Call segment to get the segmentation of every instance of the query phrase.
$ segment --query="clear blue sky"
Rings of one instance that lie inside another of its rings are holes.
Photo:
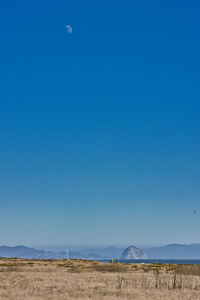
[[[200,216],[193,213],[193,209],[200,209],[200,23],[200,1],[132,1],[128,0],[70,1],[7,1],[1,1],[0,15],[0,200],[0,244],[52,245],[65,244],[159,244],[173,242],[199,242]],[[70,35],[65,27],[67,23],[74,28]]]

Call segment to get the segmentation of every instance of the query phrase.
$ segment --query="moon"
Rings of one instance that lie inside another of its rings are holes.
[[[65,25],[66,28],[69,34],[72,34],[72,26],[68,25]]]

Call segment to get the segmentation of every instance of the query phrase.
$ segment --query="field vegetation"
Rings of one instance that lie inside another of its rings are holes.
[[[102,263],[95,261],[73,260],[34,260],[12,259],[0,259],[0,299],[17,300],[34,300],[38,299],[57,300],[78,300],[83,299],[104,300],[125,299],[123,300],[137,299],[142,300],[155,299],[200,299],[200,266],[196,265],[148,264],[120,264]]]

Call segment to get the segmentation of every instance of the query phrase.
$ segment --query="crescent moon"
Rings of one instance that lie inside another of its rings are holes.
[[[72,27],[69,25],[65,25],[66,28],[69,34],[72,34]]]

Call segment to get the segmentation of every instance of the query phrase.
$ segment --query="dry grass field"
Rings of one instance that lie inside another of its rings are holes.
[[[164,299],[195,299],[200,299],[200,266],[190,265],[132,264],[120,264],[102,263],[94,261],[72,260],[34,260],[12,259],[0,259],[0,299],[17,300],[34,300],[38,299],[59,300],[69,299],[70,300],[90,299],[95,300],[112,300],[117,299],[130,300],[135,299],[144,300],[153,299],[151,300]]]

